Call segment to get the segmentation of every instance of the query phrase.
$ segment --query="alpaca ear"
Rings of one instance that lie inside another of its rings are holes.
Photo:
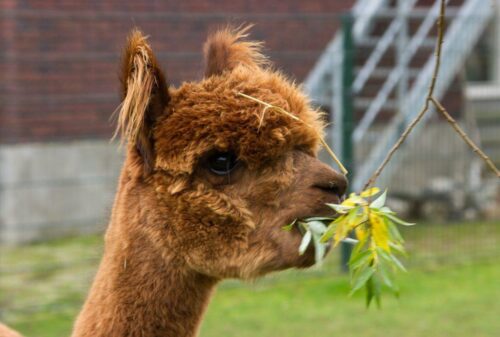
[[[154,149],[152,135],[152,129],[155,121],[164,111],[170,100],[166,80],[147,41],[146,37],[138,30],[134,29],[130,34],[124,51],[120,78],[121,84],[122,102],[115,135],[121,134],[122,142],[127,141],[136,148],[143,161],[145,173],[153,168],[154,154]]]
[[[232,71],[237,65],[242,64],[249,67],[258,67],[268,65],[268,60],[261,52],[262,46],[262,42],[254,41],[241,41],[246,38],[252,25],[249,25],[242,28],[233,28],[227,27],[214,33],[209,36],[204,46],[204,52],[206,67],[205,72],[205,76],[219,75],[226,71]]]

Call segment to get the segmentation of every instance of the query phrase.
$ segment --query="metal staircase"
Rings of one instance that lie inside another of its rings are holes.
[[[326,49],[304,83],[305,88],[315,103],[330,108],[333,134],[332,145],[342,157],[342,122],[342,115],[346,113],[346,100],[351,99],[355,110],[362,113],[351,136],[354,149],[369,147],[364,158],[357,163],[352,185],[353,190],[360,189],[383,159],[404,129],[418,113],[423,105],[431,79],[434,62],[435,29],[439,11],[439,1],[411,0],[386,1],[382,0],[358,0],[351,11],[353,19],[352,38],[356,50],[367,51],[356,56],[352,85],[348,88],[351,95],[345,95],[345,62],[352,52],[345,50],[344,35],[339,31]],[[485,29],[493,13],[491,0],[449,0],[447,10],[447,25],[442,52],[442,63],[435,92],[437,99],[442,98]],[[394,160],[388,165],[380,179],[385,182],[399,162]],[[424,119],[411,135],[417,134],[424,124]]]

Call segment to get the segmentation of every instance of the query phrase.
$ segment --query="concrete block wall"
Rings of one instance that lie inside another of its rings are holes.
[[[215,2],[200,0],[131,1],[103,0],[1,0],[0,5],[0,162],[0,241],[16,243],[98,229],[105,225],[114,192],[121,159],[114,145],[107,144],[113,128],[108,119],[119,104],[118,73],[120,55],[127,35],[133,27],[138,27],[150,36],[150,42],[172,85],[201,78],[203,74],[202,45],[210,31],[228,24],[256,23],[250,36],[266,43],[266,52],[278,68],[299,81],[304,78],[339,26],[339,15],[351,7],[354,1],[307,0],[269,1],[226,0]]]
[[[265,50],[277,67],[300,82],[305,77],[339,26],[339,15],[350,8],[355,1],[308,0],[272,1],[225,0],[216,2],[201,0],[127,1],[111,0],[1,0],[0,6],[0,242],[18,243],[102,229],[107,221],[121,161],[115,145],[108,143],[113,127],[108,118],[119,104],[118,70],[121,51],[127,35],[135,25],[150,36],[150,42],[172,85],[201,78],[203,74],[202,45],[210,31],[228,24],[256,23],[251,34],[252,38],[265,41]]]
[[[16,244],[57,237],[103,230],[107,224],[121,166],[122,157],[116,144],[100,140],[88,140],[63,143],[47,143],[7,145],[0,146],[0,243]]]
[[[494,83],[492,84],[477,84],[469,85],[466,90],[468,119],[476,125],[478,135],[473,135],[475,140],[480,142],[481,147],[494,163],[500,167],[500,83]]]

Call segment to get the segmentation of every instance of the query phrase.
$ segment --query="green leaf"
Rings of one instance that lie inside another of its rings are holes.
[[[302,255],[303,255],[307,248],[312,238],[312,234],[311,231],[308,230],[303,237],[303,238],[299,247],[299,254]]]
[[[385,190],[380,196],[371,203],[369,207],[372,208],[379,209],[383,207],[386,201],[387,190]]]
[[[354,260],[358,260],[358,257],[360,255],[365,253],[366,252],[370,253],[370,250],[363,250],[365,247],[365,242],[357,242],[359,243],[353,247],[349,261],[349,269],[351,281],[352,281],[353,277],[356,272],[358,272],[358,269],[362,267],[363,266],[358,265],[354,268],[350,265],[352,264]],[[371,260],[367,261],[371,263]],[[359,258],[363,258],[361,257],[359,257]]]
[[[303,219],[307,222],[316,221],[332,221],[336,219],[333,217],[311,217],[309,218]]]
[[[355,193],[350,193],[349,197],[342,202],[342,205],[346,206],[365,205],[367,204],[366,200]]]
[[[402,255],[406,257],[408,255],[404,248],[401,244],[392,242],[389,242],[390,247]]]
[[[356,206],[343,206],[345,205],[327,203],[326,205],[335,210],[337,213],[344,214],[346,213],[355,207]]]
[[[352,255],[350,260],[349,263],[349,267],[353,270],[354,270],[360,267],[365,264],[369,263],[372,259],[372,252],[368,250],[367,250],[354,255]]]
[[[372,277],[375,284],[374,283],[375,292],[374,296],[376,301],[377,307],[379,309],[381,309],[381,288],[380,283],[376,277]]]
[[[358,274],[354,276],[352,280],[352,284],[353,284],[351,289],[350,296],[353,294],[363,286],[364,286],[371,276],[374,274],[375,270],[373,267],[366,267],[365,269],[361,269]]]
[[[373,241],[377,247],[380,247],[387,251],[390,251],[389,243],[390,239],[386,221],[384,217],[374,211],[369,213],[369,218],[370,222]]]
[[[330,223],[327,228],[325,232],[322,236],[320,240],[323,243],[325,243],[332,238],[335,234],[337,230],[338,224],[344,222],[347,218],[348,214],[345,214],[338,217],[331,222]]]
[[[387,261],[387,262],[392,263],[392,260],[389,253],[379,247],[377,247],[376,250],[377,254],[382,258]]]
[[[356,245],[359,241],[359,240],[348,237],[347,237],[342,240],[340,240],[344,243],[350,244],[352,245]]]
[[[373,299],[375,299],[378,308],[380,309],[381,307],[381,290],[380,283],[378,279],[374,274],[373,276],[369,278],[366,284],[366,304],[367,308],[369,307]]]
[[[399,259],[397,259],[393,254],[389,254],[393,262],[394,260],[394,265],[398,267],[397,268],[404,272],[407,272],[406,268],[404,266]]]
[[[324,223],[323,223],[319,221],[308,221],[307,223],[310,231],[311,231],[314,233],[320,234],[321,235],[326,232],[327,228]]]
[[[366,306],[368,309],[370,305],[373,298],[375,294],[375,291],[372,277],[371,277],[367,280],[366,287]]]
[[[325,243],[331,239],[334,235],[336,231],[337,224],[335,222],[331,222],[324,234],[321,236],[320,241],[323,243]]]
[[[359,240],[358,244],[354,246],[352,253],[350,254],[356,254],[361,251],[364,247],[368,239],[368,235],[367,235],[363,238],[358,238]]]
[[[315,249],[315,263],[320,265],[325,255],[326,250],[326,246],[320,242],[320,235],[316,233],[312,233],[313,239],[313,241]]]
[[[292,230],[294,225],[296,224],[297,220],[296,218],[295,220],[294,220],[288,225],[282,227],[283,230],[290,231]]]
[[[380,208],[379,207],[379,211],[385,214],[385,215],[390,214],[397,214],[389,208],[390,207],[384,206]]]
[[[301,234],[304,235],[309,229],[307,223],[306,223],[302,221],[297,221],[297,226]]]
[[[390,289],[394,289],[394,285],[391,279],[390,271],[388,271],[384,263],[380,262],[378,266],[378,271],[381,277],[384,282]]]
[[[379,193],[380,191],[380,189],[376,187],[371,187],[373,188],[370,188],[361,192],[360,195],[361,197],[365,198],[370,197]]]
[[[394,255],[383,250],[379,248],[376,249],[376,250],[379,255],[393,267],[394,267],[402,271],[406,272],[406,268],[403,265]]]
[[[346,215],[347,221],[347,227],[350,231],[359,225],[367,220],[367,215],[360,213],[360,210],[363,208],[360,206],[358,206],[354,208]]]
[[[398,242],[402,243],[404,240],[401,235],[399,231],[395,225],[390,221],[387,221],[387,219],[386,219],[386,223],[388,227],[391,238],[392,238]]]
[[[334,237],[335,246],[336,245],[341,241],[347,237],[351,231],[353,227],[352,226],[356,224],[355,219],[356,221],[358,207],[355,207],[347,214],[343,217],[343,220],[338,222]]]
[[[399,218],[398,218],[392,214],[386,213],[386,215],[389,219],[398,224],[405,226],[412,226],[416,224],[414,223],[410,223],[406,222],[403,220]]]

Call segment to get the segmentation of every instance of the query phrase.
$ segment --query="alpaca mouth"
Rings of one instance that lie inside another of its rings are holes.
[[[306,249],[303,253],[299,253],[299,258],[297,261],[298,263],[294,266],[300,269],[307,268],[311,267],[315,265],[319,262],[316,256],[316,249],[318,249],[315,244],[311,241]],[[325,259],[330,252],[333,246],[333,240],[329,238],[328,242],[324,243],[324,251],[321,260]],[[297,228],[296,230],[298,234],[302,239],[305,232]],[[296,252],[299,252],[299,246],[296,246]]]
[[[319,218],[323,217],[331,219],[327,221],[322,221],[327,228],[329,223],[341,215],[337,212],[329,213],[333,210],[330,208],[327,216],[324,212],[317,213],[313,216],[309,215],[307,216],[303,216],[294,220],[295,224],[293,229],[296,233],[302,237],[305,235],[308,230],[305,226],[300,225],[301,222],[307,223],[310,219],[315,218]],[[333,238],[330,238],[329,240],[323,243],[325,250],[324,256],[326,256],[330,251],[333,245]],[[310,246],[313,246],[315,250],[316,248],[311,241]],[[316,215],[318,214],[324,214],[322,215]]]
[[[331,238],[326,242],[324,244],[326,249],[325,254],[329,252],[332,246],[333,240],[333,238]],[[306,230],[301,226],[296,226],[301,236],[304,236],[306,232]],[[300,221],[299,219],[298,221]]]

